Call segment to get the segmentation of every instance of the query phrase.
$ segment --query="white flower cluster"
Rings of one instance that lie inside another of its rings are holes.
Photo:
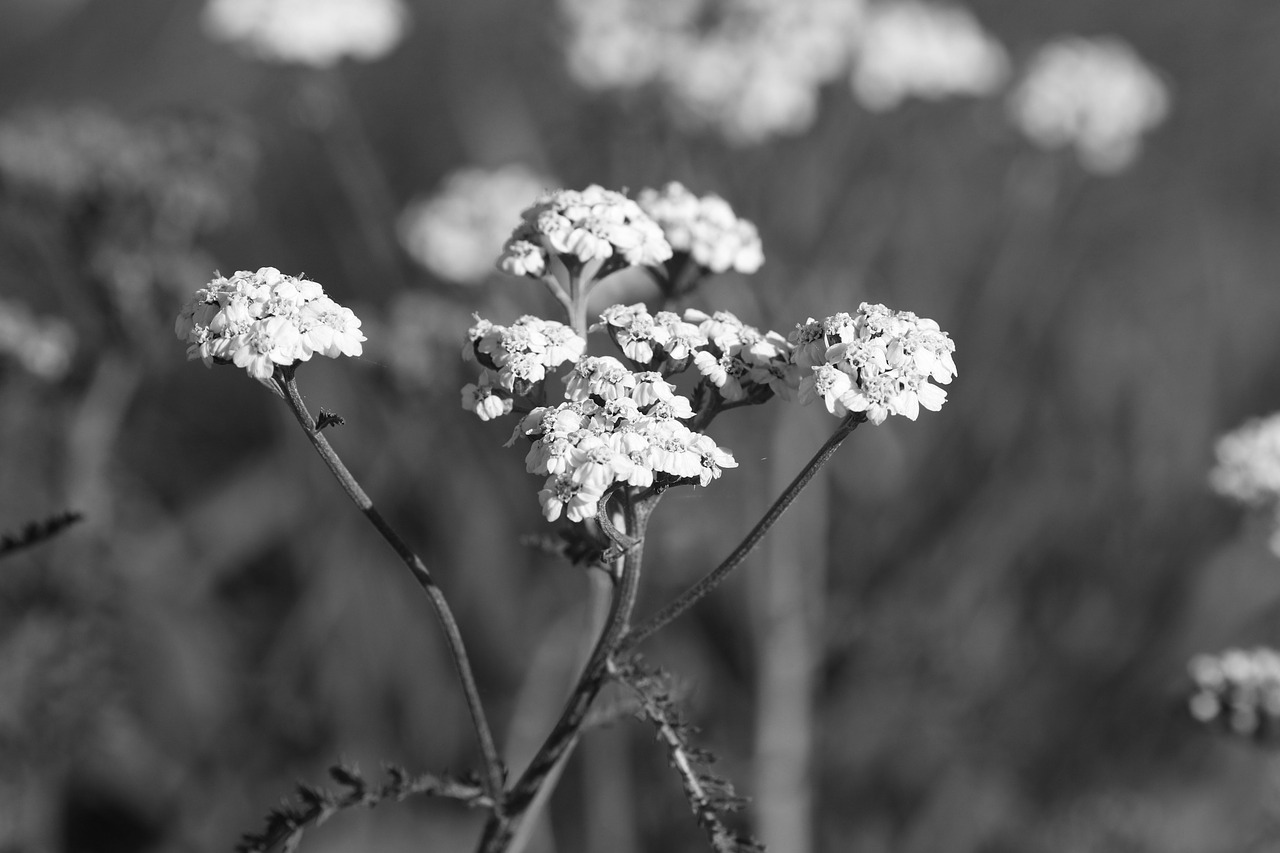
[[[462,390],[462,407],[474,412],[484,421],[509,413],[512,409],[512,395],[526,396],[536,384],[544,380],[548,371],[568,362],[577,362],[585,350],[587,343],[566,325],[525,314],[510,326],[497,325],[477,317],[477,322],[468,331],[468,341],[463,350],[464,360],[477,362],[483,368],[478,383],[468,383]]]
[[[205,30],[214,39],[232,43],[259,59],[324,68],[333,66],[345,57],[366,61],[377,60],[389,53],[403,37],[409,22],[408,9],[401,0],[208,0],[202,19]]]
[[[779,333],[772,331],[764,333],[740,320],[730,312],[718,311],[710,315],[695,309],[687,309],[684,314],[685,321],[696,325],[707,344],[694,354],[693,364],[702,376],[715,387],[725,402],[762,402],[773,395],[792,400],[794,381],[793,345]]]
[[[655,371],[633,372],[611,357],[587,357],[577,363],[567,383],[566,402],[553,407],[537,407],[524,418],[515,433],[534,440],[526,458],[526,471],[548,477],[538,495],[546,519],[553,522],[563,514],[576,523],[595,515],[600,500],[615,483],[637,488],[695,482],[703,487],[720,476],[723,468],[737,467],[731,452],[718,446],[708,435],[693,432],[679,420],[693,415],[689,399],[675,393],[675,387]]]
[[[519,163],[495,169],[466,168],[451,173],[435,195],[410,202],[399,218],[398,231],[402,245],[418,263],[443,279],[463,284],[480,282],[493,271],[495,257],[499,254],[505,241],[521,218],[521,213],[531,199],[539,197],[552,182]]]
[[[727,201],[714,194],[699,197],[674,180],[660,190],[644,189],[636,196],[639,206],[660,225],[674,252],[688,254],[696,263],[710,272],[719,274],[731,269],[746,274],[755,273],[765,261],[757,227],[748,220],[738,218]]]
[[[1008,108],[1013,121],[1037,146],[1053,149],[1072,145],[1083,167],[1101,173],[1116,173],[1131,164],[1140,152],[1142,135],[1160,124],[1168,114],[1171,97],[1166,85],[1126,42],[1114,37],[1093,38],[1068,37],[1046,44],[1035,55],[1026,74],[1009,98]]]
[[[865,108],[876,111],[893,109],[910,96],[933,100],[959,95],[980,96],[990,94],[1003,85],[1009,74],[1009,60],[1003,46],[985,31],[970,11],[961,6],[905,0],[893,0],[870,5],[857,38],[857,51],[851,83],[856,97]]]
[[[1280,502],[1280,413],[1263,418],[1255,418],[1219,438],[1215,448],[1217,463],[1210,473],[1210,484],[1218,493],[1248,505],[1259,506]]]
[[[76,334],[70,323],[58,317],[38,318],[24,303],[0,299],[0,355],[9,355],[33,376],[46,381],[60,380],[69,370],[76,342]]]
[[[820,398],[830,413],[840,416],[861,411],[872,424],[881,424],[891,413],[915,420],[921,407],[937,412],[946,400],[946,392],[928,380],[948,385],[957,373],[953,358],[954,344],[935,322],[906,311],[893,311],[882,305],[863,303],[854,317],[844,313],[798,325],[790,339],[796,347],[794,361],[803,375],[799,385],[799,399],[803,405]]]
[[[238,271],[232,277],[216,277],[181,310],[174,325],[177,337],[188,344],[188,359],[201,358],[207,366],[230,363],[242,368],[265,385],[271,379],[277,366],[286,366],[309,360],[314,353],[335,359],[338,355],[360,356],[365,337],[360,330],[361,321],[349,310],[326,296],[321,285],[303,278],[285,275],[275,268],[265,267],[254,272]]]
[[[546,193],[522,213],[523,220],[504,245],[498,263],[500,269],[513,275],[540,278],[549,270],[559,278],[574,270],[587,280],[606,275],[625,266],[640,265],[657,266],[672,257],[672,249],[659,226],[631,199],[621,193],[592,185],[581,191],[559,190]]]
[[[1193,657],[1187,667],[1196,687],[1189,701],[1189,708],[1193,717],[1204,724],[1222,720],[1234,733],[1246,736],[1262,735],[1280,719],[1280,653],[1271,648],[1261,647],[1251,650],[1231,649],[1217,655],[1203,654]]]
[[[855,97],[870,110],[887,111],[912,96],[934,100],[960,95],[985,96],[1001,88],[1010,73],[1007,52],[963,6],[913,0],[560,0],[569,30],[568,63],[572,76],[588,88],[615,89],[653,85],[660,91],[676,119],[695,126],[713,128],[734,144],[756,144],[778,135],[802,132],[814,122],[822,86],[849,73]]]
[[[707,345],[708,341],[695,324],[684,321],[674,312],[662,311],[651,316],[643,302],[630,305],[612,305],[600,314],[600,322],[591,327],[591,331],[605,330],[626,357],[645,370],[658,370],[667,376],[685,370],[697,350]]]
[[[570,72],[582,86],[599,89],[633,88],[651,84],[659,88],[677,118],[692,125],[713,128],[735,144],[754,144],[780,134],[801,132],[811,124],[817,114],[819,87],[843,74],[848,65],[851,33],[855,32],[864,4],[863,0],[577,0],[559,0],[569,32],[568,61]]]
[[[1270,508],[1276,514],[1276,522],[1269,544],[1275,554],[1280,557],[1280,413],[1263,418],[1255,418],[1218,439],[1215,449],[1217,461],[1209,476],[1210,485],[1219,494],[1250,506]]]
[[[775,394],[790,400],[795,382],[791,342],[776,332],[763,333],[728,312],[720,311],[709,315],[696,309],[687,309],[682,317],[666,310],[651,316],[643,304],[615,305],[605,310],[592,330],[605,330],[627,358],[637,365],[670,376],[693,366],[726,402],[763,402]]]

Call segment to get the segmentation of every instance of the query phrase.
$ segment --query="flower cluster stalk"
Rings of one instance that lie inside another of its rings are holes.
[[[651,494],[633,500],[624,495],[623,506],[626,534],[630,540],[617,543],[623,550],[621,574],[616,578],[610,609],[605,626],[559,720],[522,775],[508,792],[505,814],[495,813],[487,823],[476,853],[507,853],[522,820],[531,818],[530,808],[562,760],[576,744],[591,707],[608,678],[608,667],[625,635],[636,600],[640,579],[644,537],[651,513],[660,495]]]
[[[442,591],[423,562],[381,515],[313,420],[297,388],[293,367],[281,367],[278,372],[289,407],[313,446],[349,497],[399,556],[428,597],[439,619],[462,688],[484,763],[484,790],[492,801],[495,815],[502,816],[504,809],[504,774],[491,731],[480,699],[476,681],[457,622]]]
[[[760,542],[768,531],[781,517],[821,468],[834,454],[843,442],[866,418],[862,413],[849,413],[830,437],[731,554],[718,566],[690,587],[655,615],[627,633],[617,651],[619,656],[625,656],[641,642],[668,624],[709,593],[740,565]]]

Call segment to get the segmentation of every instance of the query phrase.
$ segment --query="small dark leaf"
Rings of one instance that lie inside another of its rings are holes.
[[[73,511],[66,511],[46,518],[26,523],[18,532],[0,534],[0,558],[22,549],[33,546],[54,537],[70,526],[82,520],[83,514]]]
[[[330,426],[341,426],[345,424],[344,418],[334,413],[329,412],[322,408],[316,423],[315,430],[319,432]]]
[[[342,765],[334,765],[329,768],[329,774],[336,782],[361,794],[366,788],[366,782],[355,767]]]

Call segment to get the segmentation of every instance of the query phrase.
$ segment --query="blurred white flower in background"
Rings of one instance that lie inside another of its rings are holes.
[[[521,212],[557,182],[517,163],[496,169],[464,168],[447,175],[437,194],[412,201],[399,217],[398,233],[405,250],[421,265],[442,279],[462,284],[478,283],[494,272],[494,263],[508,237],[520,222]]]
[[[674,180],[659,189],[645,188],[638,194],[637,201],[641,208],[660,225],[674,251],[690,255],[696,263],[714,273],[722,273],[732,269],[745,274],[757,272],[764,260],[761,241],[756,226],[748,220],[738,218],[730,205],[715,193],[699,197]]]
[[[1280,413],[1263,418],[1253,419],[1219,438],[1215,448],[1217,463],[1208,476],[1210,485],[1217,493],[1247,506],[1280,509]],[[1270,540],[1271,549],[1280,557],[1280,522]]]
[[[740,0],[727,8],[715,29],[674,38],[664,72],[665,90],[676,118],[692,126],[716,128],[731,144],[755,144],[774,136],[796,134],[808,129],[816,119],[821,86],[844,75],[864,11],[863,0]]]
[[[819,87],[845,73],[865,0],[739,0],[718,4],[703,0],[559,0],[568,26],[567,56],[570,73],[583,87],[599,90],[636,88],[651,84],[659,87],[675,117],[689,126],[713,128],[734,144],[753,144],[777,135],[798,133],[808,128],[816,117]]]
[[[1036,144],[1046,148],[1073,146],[1082,165],[1093,172],[1115,173],[1129,166],[1140,152],[1142,135],[1160,124],[1168,114],[1171,97],[1166,85],[1126,42],[1114,37],[1085,38],[1068,36],[1043,46],[1033,58],[1021,82],[1009,98],[1009,112],[1014,122]]]
[[[870,5],[864,21],[852,76],[852,85],[857,100],[869,110],[882,111],[894,108],[910,97],[937,100],[953,96],[981,96],[990,94],[1002,86],[1010,73],[1007,54],[1002,45],[987,33],[968,10],[960,6],[917,2],[913,0],[897,0]]]
[[[672,38],[689,33],[696,27],[705,0],[560,0],[560,8],[568,26],[566,57],[571,76],[581,85],[589,89],[604,91],[640,87],[662,77]]]
[[[729,0],[719,3],[707,0],[559,0],[568,26],[567,55],[570,74],[585,88],[607,90],[657,86],[675,118],[687,125],[714,129],[734,144],[756,144],[775,136],[804,132],[816,118],[821,87],[851,71],[854,94],[867,109],[887,111],[911,96],[934,100],[959,95],[986,96],[1002,86],[1009,75],[1006,50],[963,7],[906,0]]]
[[[1224,722],[1233,733],[1245,736],[1261,735],[1274,726],[1280,715],[1280,655],[1273,648],[1260,647],[1253,649],[1229,649],[1219,654],[1198,654],[1189,661],[1188,670],[1195,685],[1195,690],[1189,701],[1189,710],[1194,718],[1203,723]]]
[[[232,43],[259,59],[329,68],[345,57],[367,61],[380,59],[391,51],[403,37],[409,22],[408,10],[401,0],[211,0],[204,9],[203,22],[207,34],[214,39]]]
[[[62,378],[69,370],[77,336],[69,323],[58,317],[38,318],[24,303],[0,299],[0,356],[11,357],[30,373],[40,379],[52,382]]]

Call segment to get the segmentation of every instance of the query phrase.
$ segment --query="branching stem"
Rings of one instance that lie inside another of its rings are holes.
[[[627,633],[617,651],[618,656],[625,656],[641,642],[676,618],[720,584],[733,570],[737,568],[760,542],[768,531],[779,519],[818,471],[834,454],[841,444],[866,417],[861,413],[850,413],[743,540],[722,563],[686,590],[660,611],[642,624]]]
[[[623,506],[626,532],[632,541],[617,543],[623,550],[623,567],[615,589],[605,626],[559,720],[520,778],[508,792],[506,815],[493,817],[487,825],[477,853],[502,853],[507,850],[522,818],[563,757],[576,743],[593,703],[607,679],[607,668],[626,632],[635,603],[639,584],[644,538],[649,518],[660,495],[652,494],[638,498],[625,498]]]

